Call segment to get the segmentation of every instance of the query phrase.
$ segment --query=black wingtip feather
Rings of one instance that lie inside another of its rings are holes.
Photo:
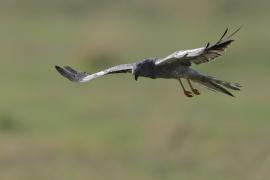
[[[55,69],[57,70],[61,68],[57,65],[55,65]]]
[[[55,68],[62,76],[70,80],[71,81],[76,81],[76,77],[75,74],[66,69],[65,67],[61,67],[56,65]]]
[[[231,34],[228,36],[227,36],[225,40],[231,40],[232,37],[238,32],[242,29],[242,26],[241,26]],[[219,40],[218,40],[216,44],[217,44],[221,43],[228,32],[228,28],[226,28],[225,32],[223,34]]]
[[[228,29],[227,27],[225,31],[217,43],[221,42],[223,38],[224,38],[228,31]]]
[[[210,45],[210,43],[208,42],[205,48],[206,50]]]
[[[242,29],[243,26],[242,25],[230,35],[226,38],[229,39]]]
[[[55,65],[55,69],[62,75],[65,76],[65,74],[66,74],[64,69],[62,67]]]
[[[207,48],[206,50],[209,51],[213,50],[217,51],[226,49],[234,40],[227,40],[227,41],[220,43],[215,44]]]

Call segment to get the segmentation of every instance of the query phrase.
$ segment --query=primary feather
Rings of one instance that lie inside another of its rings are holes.
[[[194,49],[177,51],[162,59],[160,59],[156,61],[156,65],[159,66],[167,64],[185,64],[190,65],[193,63],[197,65],[203,63],[208,62],[217,58],[222,55],[222,54],[225,50],[225,49],[235,40],[231,39],[233,35],[237,33],[240,29],[240,28],[227,37],[225,37],[228,31],[228,29],[227,28],[221,37],[215,44],[211,45],[209,43],[204,47]]]

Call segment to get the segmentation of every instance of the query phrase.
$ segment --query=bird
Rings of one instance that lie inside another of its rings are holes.
[[[180,84],[185,96],[189,97],[193,97],[202,93],[191,84],[193,83],[200,84],[210,90],[228,95],[232,97],[236,97],[227,89],[239,91],[242,86],[238,83],[234,83],[217,79],[217,78],[199,72],[192,67],[192,65],[198,65],[216,60],[219,57],[223,55],[225,51],[234,41],[233,37],[241,28],[241,27],[226,37],[228,33],[228,27],[217,42],[212,45],[208,42],[205,46],[198,48],[194,49],[184,50],[177,51],[165,57],[161,58],[146,58],[133,63],[117,65],[93,74],[85,72],[80,72],[74,69],[69,66],[65,66],[61,67],[57,65],[55,67],[58,72],[63,76],[71,81],[76,82],[80,82],[84,83],[103,76],[112,74],[121,73],[131,73],[136,81],[137,81],[139,77],[144,77],[154,79],[162,78],[165,79],[173,79],[177,80]],[[185,78],[190,89],[188,91],[181,80]]]

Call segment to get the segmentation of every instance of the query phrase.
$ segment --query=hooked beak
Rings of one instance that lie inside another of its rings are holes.
[[[135,80],[137,81],[139,76],[139,70],[137,70],[139,69],[135,70],[134,75]]]
[[[137,82],[139,75],[139,73],[135,73],[134,76],[134,77]]]

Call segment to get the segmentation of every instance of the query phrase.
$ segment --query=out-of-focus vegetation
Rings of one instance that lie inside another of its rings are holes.
[[[0,70],[1,74],[0,115],[0,180],[63,179],[88,179],[103,180],[114,179],[155,180],[160,179],[229,180],[266,180],[270,178],[270,114],[269,110],[270,96],[269,74],[270,6],[270,1],[241,1],[235,0],[225,1],[219,0],[189,1],[163,0],[149,1],[138,0],[134,1],[74,0],[50,0],[46,1],[36,0],[0,1]],[[226,28],[236,29],[243,24],[243,28],[236,36],[237,40],[224,56],[213,63],[202,65],[195,68],[225,80],[240,82],[244,86],[242,91],[236,94],[237,98],[231,98],[221,94],[213,93],[201,88],[202,95],[189,99],[184,96],[178,83],[174,81],[141,79],[136,83],[131,75],[116,75],[102,78],[86,84],[73,84],[59,76],[54,69],[54,64],[71,65],[79,69],[92,72],[120,63],[128,63],[147,57],[164,56],[178,49],[195,48],[217,40]]]

